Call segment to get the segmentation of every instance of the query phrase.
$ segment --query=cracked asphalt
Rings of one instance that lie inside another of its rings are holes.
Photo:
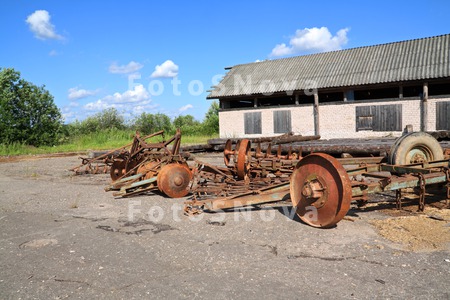
[[[394,299],[398,298],[419,299],[450,299],[450,249],[430,252],[412,252],[381,237],[369,221],[387,217],[378,210],[362,211],[354,209],[350,212],[351,219],[344,219],[334,229],[322,230],[304,225],[295,218],[288,202],[244,211],[200,215],[194,218],[185,217],[182,212],[184,199],[171,199],[155,194],[124,199],[116,198],[103,190],[108,182],[108,175],[71,176],[67,169],[79,163],[77,157],[35,159],[0,164],[0,224],[2,229],[0,239],[0,299],[78,299],[203,298],[226,299],[296,298]],[[220,154],[209,154],[198,158],[220,163]]]

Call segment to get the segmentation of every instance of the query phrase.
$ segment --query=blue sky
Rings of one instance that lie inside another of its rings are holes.
[[[0,3],[0,68],[12,67],[21,72],[23,78],[38,85],[44,85],[55,98],[55,102],[65,116],[66,122],[83,119],[108,107],[115,107],[129,119],[143,112],[152,113],[161,112],[173,117],[183,114],[190,114],[200,121],[211,103],[205,96],[215,80],[225,73],[224,67],[245,63],[324,51],[357,47],[450,33],[450,1],[279,1],[83,1],[10,1]]]

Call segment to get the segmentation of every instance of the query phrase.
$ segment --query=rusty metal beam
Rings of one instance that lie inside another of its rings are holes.
[[[189,211],[195,211],[195,209],[200,209],[204,211],[214,211],[247,206],[252,205],[276,202],[281,201],[289,192],[289,182],[267,187],[257,190],[251,191],[228,197],[209,200],[204,200],[198,201],[196,200],[184,202]]]
[[[352,197],[360,197],[369,194],[382,192],[387,191],[393,191],[402,189],[406,188],[410,188],[419,187],[420,180],[418,176],[408,174],[403,176],[392,176],[384,180],[378,182],[370,183],[362,182],[357,185],[352,185]],[[423,176],[425,185],[428,185],[442,183],[447,183],[447,175],[443,172],[435,172],[437,173],[423,174]]]

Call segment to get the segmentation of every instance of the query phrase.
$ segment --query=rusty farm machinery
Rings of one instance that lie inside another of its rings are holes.
[[[166,140],[164,138],[164,131],[159,131],[141,138],[138,132],[135,136],[132,143],[125,146],[108,152],[96,158],[90,159],[82,158],[82,165],[70,169],[78,174],[88,173],[109,172],[112,183],[105,188],[106,191],[115,191],[114,196],[126,197],[141,194],[158,190],[172,198],[177,198],[186,196],[189,192],[189,185],[192,178],[192,173],[186,162],[186,158],[190,153],[180,153],[181,133],[178,129],[174,136]],[[155,142],[148,141],[153,138],[158,138],[163,141]]]
[[[403,194],[415,188],[419,195],[418,211],[424,211],[426,187],[439,186],[446,189],[447,207],[450,196],[450,160],[447,149],[445,158],[444,152],[439,143],[431,136],[421,131],[404,135],[396,140],[391,149],[388,157],[348,158],[335,158],[325,153],[313,153],[301,158],[301,154],[290,151],[284,156],[279,149],[274,155],[269,145],[267,153],[260,152],[260,144],[252,153],[249,140],[241,140],[233,150],[229,142],[224,149],[224,162],[227,167],[223,168],[205,164],[194,170],[194,181],[191,190],[193,194],[191,199],[185,203],[185,213],[194,214],[206,211],[216,211],[275,202],[290,198],[294,209],[301,220],[314,227],[330,228],[336,225],[349,211],[351,202],[356,202],[358,206],[363,206],[367,203],[369,194],[390,191],[396,191],[396,207],[401,208]]]
[[[181,131],[177,130],[176,134],[166,141],[151,143],[147,139],[163,135],[163,131],[141,138],[137,134],[130,146],[129,150],[122,148],[104,155],[102,163],[109,167],[112,183],[105,190],[114,190],[114,196],[127,197],[154,191],[159,191],[172,198],[184,197],[191,193],[190,197],[185,203],[184,211],[187,215],[279,202],[290,198],[293,207],[301,220],[314,227],[330,228],[336,225],[349,211],[352,201],[361,207],[367,203],[371,194],[390,191],[395,192],[396,208],[401,208],[403,195],[413,190],[419,195],[418,210],[423,211],[425,204],[425,195],[429,187],[440,187],[446,191],[447,207],[450,197],[450,150],[444,151],[436,139],[424,132],[415,132],[406,134],[397,139],[391,148],[387,157],[353,157],[337,158],[324,153],[312,153],[303,157],[301,151],[290,148],[282,153],[280,144],[276,150],[272,149],[271,142],[265,145],[266,150],[262,151],[261,143],[257,143],[253,149],[249,139],[238,140],[234,146],[231,140],[226,142],[223,153],[224,167],[197,161],[193,167],[188,166],[186,157],[190,154],[180,152]],[[85,161],[84,168],[92,168],[92,162]]]

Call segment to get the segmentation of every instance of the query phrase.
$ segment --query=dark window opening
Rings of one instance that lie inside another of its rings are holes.
[[[403,97],[419,97],[422,95],[423,91],[423,87],[421,86],[404,86],[403,89]]]
[[[261,134],[262,132],[261,119],[261,112],[251,112],[247,113],[244,113],[244,128],[245,134]]]
[[[312,95],[299,95],[299,102],[300,106],[302,104],[313,104],[314,102],[314,96]]]
[[[252,100],[242,100],[238,101],[230,101],[226,103],[228,103],[228,107],[226,108],[243,108],[254,107],[254,101]]]
[[[362,90],[355,90],[354,93],[355,100],[364,100],[377,99],[394,98],[398,98],[399,96],[399,88],[397,87],[393,87],[391,88],[378,89]],[[321,100],[319,97],[319,101]]]
[[[285,111],[275,111],[273,112],[274,126],[274,133],[286,133],[291,132],[291,111],[287,110]]]
[[[384,105],[360,106],[356,107],[356,131],[366,130],[379,131],[402,131],[402,104],[394,104],[392,105]]]
[[[336,92],[334,93],[319,93],[319,103],[330,102],[334,102],[343,101],[343,92]]]
[[[448,83],[446,84],[429,84],[428,90],[429,96],[442,95],[449,95],[450,93],[450,84]]]
[[[278,106],[293,105],[295,104],[295,100],[294,96],[290,97],[278,97],[262,98],[258,98],[258,106]]]

